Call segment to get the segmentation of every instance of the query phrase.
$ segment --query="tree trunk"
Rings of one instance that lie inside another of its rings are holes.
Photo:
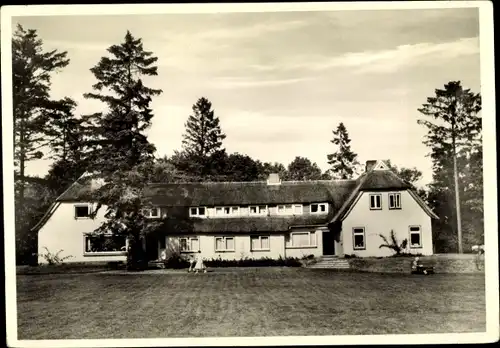
[[[461,254],[463,253],[462,238],[461,214],[460,205],[459,185],[458,180],[457,158],[456,153],[455,125],[455,114],[452,118],[452,140],[453,162],[453,169],[455,192],[456,218],[457,228],[458,242],[457,240],[458,246],[458,253]]]
[[[25,187],[25,164],[26,160],[25,149],[24,119],[24,114],[21,118],[20,126],[19,145],[19,201],[19,205],[22,209],[24,205]]]

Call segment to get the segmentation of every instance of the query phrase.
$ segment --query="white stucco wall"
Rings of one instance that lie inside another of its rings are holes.
[[[52,215],[38,232],[38,262],[43,264],[47,262],[41,255],[46,253],[45,247],[53,254],[61,250],[60,257],[73,256],[63,262],[90,262],[97,261],[101,262],[118,261],[126,261],[126,255],[107,255],[103,254],[85,255],[84,234],[91,232],[101,225],[104,219],[104,215],[106,208],[102,207],[94,219],[87,218],[79,219],[75,219],[74,208],[75,204],[79,205],[83,203],[58,203]]]
[[[408,246],[406,252],[415,254],[420,253],[424,255],[431,255],[433,251],[431,223],[431,217],[427,214],[407,191],[390,191],[392,192],[401,192],[401,210],[389,210],[388,206],[389,202],[388,196],[389,192],[363,192],[359,199],[350,212],[342,222],[342,234],[343,252],[346,254],[354,254],[361,257],[372,256],[389,256],[395,253],[387,248],[379,248],[383,241],[379,234],[384,234],[390,241],[390,236],[391,230],[394,230],[397,240],[401,243],[404,239],[408,239]],[[365,250],[353,250],[353,227],[365,227]],[[409,227],[414,225],[420,226],[422,248],[409,248],[410,234]],[[370,210],[369,203],[369,195],[375,193],[382,193],[382,210]]]
[[[297,247],[289,246],[285,244],[285,253],[286,257],[294,257],[301,258],[305,256],[311,255],[311,254],[317,257],[323,255],[323,231],[321,230],[308,229],[300,230],[297,229],[292,232],[308,232],[315,231],[316,237],[316,246],[306,247]]]
[[[199,235],[195,236],[199,239],[201,253],[204,258],[209,259],[219,259],[232,260],[245,258],[251,258],[258,259],[266,257],[275,259],[273,258],[285,257],[285,246],[284,236],[275,234],[271,235],[267,234],[262,234],[262,236],[270,236],[270,250],[266,251],[251,251],[251,244],[250,235],[241,235],[221,234],[219,235]],[[215,236],[219,236],[234,237],[234,251],[218,252],[215,249]],[[178,250],[179,238],[184,237],[185,236],[166,236],[166,242],[167,248],[171,247],[175,250]],[[182,254],[193,254],[188,252]],[[195,237],[193,234],[191,237]]]

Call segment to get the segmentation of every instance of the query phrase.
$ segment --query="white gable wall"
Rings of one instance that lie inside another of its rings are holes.
[[[76,204],[80,205],[81,203],[58,203],[54,212],[38,232],[38,263],[44,263],[48,262],[41,256],[47,252],[46,247],[53,255],[59,251],[63,250],[59,255],[60,257],[73,256],[63,262],[88,262],[97,261],[101,262],[118,261],[125,261],[127,256],[121,255],[99,255],[85,256],[84,233],[88,233],[98,228],[104,219],[106,208],[102,206],[95,219],[85,218],[87,219],[75,219],[75,213],[74,208]]]
[[[401,192],[401,209],[395,210],[389,210],[389,192],[362,192],[360,196],[351,210],[342,222],[342,236],[343,250],[344,254],[354,254],[359,257],[378,256],[389,256],[394,254],[393,250],[386,248],[379,248],[383,241],[379,234],[383,234],[390,241],[391,230],[394,230],[398,242],[401,243],[404,239],[408,239],[408,248],[404,251],[415,254],[431,255],[433,251],[431,223],[431,218],[421,207],[409,193],[410,192],[406,191],[389,191],[391,192]],[[365,250],[354,250],[353,245],[353,228],[364,227],[365,231]],[[421,230],[421,238],[422,248],[409,248],[410,236],[409,226],[420,226]],[[382,210],[370,210],[369,194],[382,194]]]

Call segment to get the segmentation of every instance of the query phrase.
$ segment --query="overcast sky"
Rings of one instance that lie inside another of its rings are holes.
[[[95,80],[90,71],[110,45],[122,42],[128,28],[134,36],[143,39],[145,49],[154,52],[158,58],[159,76],[147,80],[150,86],[163,89],[164,93],[155,99],[152,106],[155,113],[149,133],[150,141],[156,145],[159,155],[170,155],[180,147],[185,123],[194,102],[203,96],[211,100],[227,137],[224,144],[228,152],[238,152],[263,161],[277,161],[287,165],[296,156],[304,156],[315,162],[324,170],[328,168],[326,155],[336,150],[331,142],[332,132],[341,121],[345,124],[352,140],[352,148],[362,161],[388,158],[398,166],[415,166],[424,172],[424,184],[431,179],[431,162],[426,156],[428,149],[422,143],[425,128],[416,124],[420,115],[417,110],[435,90],[451,80],[461,80],[464,86],[480,92],[478,9],[444,9],[430,10],[296,12],[95,16],[13,17],[13,26],[19,23],[28,28],[37,30],[47,49],[67,50],[71,60],[70,65],[53,78],[53,97],[71,96],[79,103],[77,114],[100,111],[101,104],[83,99],[82,94],[90,91]],[[47,160],[28,165],[28,173],[43,175],[49,166]]]

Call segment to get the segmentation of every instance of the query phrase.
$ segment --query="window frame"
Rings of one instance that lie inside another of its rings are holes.
[[[207,208],[204,206],[198,206],[196,207],[190,207],[189,210],[189,217],[194,217],[203,218],[207,216],[207,212],[208,212]],[[202,215],[198,212],[200,212],[200,209],[204,209],[204,214]],[[192,209],[196,209],[196,214],[192,214]]]
[[[311,214],[319,214],[317,215],[324,214],[328,214],[329,210],[329,204],[327,203],[311,203],[309,206],[310,215]],[[318,211],[313,213],[312,208],[313,205],[317,205],[318,207]],[[323,206],[325,207],[325,211],[321,211],[320,207]]]
[[[352,236],[353,246],[353,250],[366,250],[366,232],[365,227],[353,227],[352,230]],[[363,247],[357,247],[355,241],[355,236],[357,236],[358,235],[362,235],[363,237]],[[362,232],[358,231],[355,230],[362,230]]]
[[[289,242],[287,246],[286,244],[288,243],[285,243],[285,247],[289,249],[313,248],[318,248],[318,236],[316,232],[317,231],[294,231],[296,232],[291,232],[288,234],[289,238]],[[293,244],[293,235],[302,234],[306,234],[307,232],[308,236],[309,245],[305,245],[297,246]],[[314,245],[310,243],[311,241],[311,234],[314,234],[314,241],[315,241]]]
[[[399,192],[392,192],[388,194],[388,204],[389,210],[400,210],[402,209],[401,198],[401,193]],[[391,196],[393,199],[394,203],[398,202],[400,204],[394,204],[394,206],[391,206]],[[396,199],[397,198],[399,199]]]
[[[412,249],[421,249],[423,248],[422,233],[422,229],[420,225],[410,225],[409,228],[409,239],[408,244],[411,250]],[[419,242],[420,242],[418,246],[412,246],[411,239],[412,234],[418,234],[419,236]],[[414,231],[410,230],[413,228],[418,228],[418,231]]]
[[[124,236],[123,236],[125,240],[125,245],[120,248],[125,250],[113,251],[87,251],[87,238],[95,237],[97,237],[92,235],[92,233],[88,232],[90,233],[83,233],[83,256],[85,257],[102,256],[120,256],[127,255],[128,245],[128,238]],[[109,233],[104,234],[105,237],[113,237],[113,234]]]
[[[235,250],[235,240],[234,236],[214,236],[214,249],[216,253],[225,252],[234,252]],[[217,249],[217,240],[219,239],[223,239],[224,243],[225,249]],[[228,239],[232,239],[233,241],[233,249],[227,249],[227,241]]]
[[[79,220],[84,220],[89,219],[91,218],[92,210],[92,205],[87,203],[88,204],[82,203],[77,203],[79,204],[74,204],[74,219]],[[85,208],[83,207],[87,208],[87,212],[88,212],[87,216],[79,217],[76,212],[77,210],[77,208]]]
[[[251,235],[250,238],[250,251],[252,252],[257,251],[255,252],[264,251],[270,251],[270,235]],[[260,248],[258,248],[254,249],[252,245],[252,239],[254,239],[257,238],[259,242]],[[263,248],[262,245],[262,240],[263,238],[267,238],[268,240],[268,246],[267,248]]]
[[[372,193],[374,194],[369,194],[369,206],[370,210],[382,210],[383,205],[382,202],[382,194],[380,193]],[[373,207],[372,204],[372,197],[378,197],[380,202],[380,206],[378,207]]]
[[[165,216],[165,213],[163,213],[161,207],[154,207],[150,208],[147,208],[143,209],[142,213],[146,219],[160,219]],[[150,215],[152,214],[145,214],[146,211],[149,211],[150,213],[155,210],[157,213],[157,215],[155,216]]]
[[[292,207],[293,207],[292,214],[295,215],[303,215],[304,208],[303,210],[303,204],[293,204]],[[300,207],[298,214],[294,209],[298,207]]]
[[[294,215],[294,204],[278,204],[276,207],[277,216],[278,215]],[[290,207],[290,210],[287,211],[286,206]],[[284,208],[282,212],[280,212],[280,207]]]
[[[250,216],[267,216],[269,212],[269,206],[267,205],[251,205],[250,207],[249,205],[248,211]],[[261,207],[265,207],[264,212],[265,213],[261,213],[260,210]],[[256,212],[254,213],[252,213],[252,208],[256,208]]]
[[[184,237],[179,237],[179,249],[181,253],[195,253],[200,251],[200,238],[197,236],[182,236]],[[190,249],[192,246],[192,240],[197,240],[198,242],[198,250],[182,250],[182,240],[186,240],[186,245],[189,245]]]

